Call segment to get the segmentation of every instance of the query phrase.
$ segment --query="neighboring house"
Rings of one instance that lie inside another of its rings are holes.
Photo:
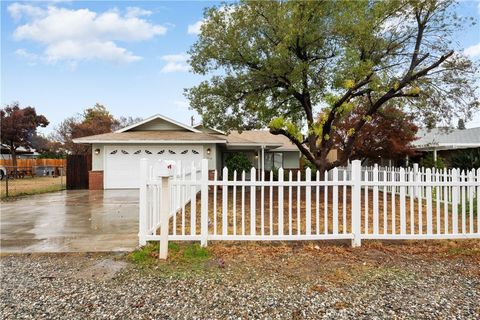
[[[198,166],[202,158],[208,159],[210,171],[216,170],[220,173],[229,154],[233,152],[241,152],[246,154],[254,165],[259,171],[282,167],[286,169],[299,170],[301,155],[297,147],[284,136],[274,135],[265,130],[259,130],[245,131],[241,133],[233,132],[227,135],[220,131],[198,125],[192,127],[160,115],[155,115],[138,123],[114,132],[75,139],[75,143],[92,144],[92,167],[90,188],[96,189],[138,188],[140,183],[139,164],[140,159],[145,158],[153,160],[172,160],[181,161],[185,165],[189,165],[194,161]]]
[[[413,142],[415,149],[421,152],[432,152],[435,162],[439,156],[440,156],[448,161],[458,150],[475,149],[480,148],[480,127],[475,128],[465,129],[462,130],[458,129],[439,128],[429,129],[420,129],[417,134],[418,139]]]
[[[34,149],[27,149],[23,147],[18,147],[16,151],[17,155],[17,159],[30,159],[34,158],[39,155],[38,154]],[[0,144],[0,159],[7,160],[11,160],[12,158],[10,150],[6,145]]]

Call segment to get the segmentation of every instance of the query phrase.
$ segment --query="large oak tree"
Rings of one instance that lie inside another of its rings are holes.
[[[417,120],[451,119],[458,115],[467,116],[479,105],[474,86],[476,71],[471,61],[452,48],[452,34],[469,22],[455,14],[455,4],[452,0],[327,1],[245,1],[207,9],[199,38],[190,50],[192,71],[202,75],[209,75],[210,79],[185,91],[192,107],[202,116],[204,124],[227,131],[255,127],[269,127],[271,132],[287,136],[318,169],[325,170],[345,163],[351,156],[362,128],[387,104],[394,105],[417,116]],[[343,152],[337,161],[329,164],[326,157],[335,144],[337,129],[351,113],[360,114],[349,128]]]

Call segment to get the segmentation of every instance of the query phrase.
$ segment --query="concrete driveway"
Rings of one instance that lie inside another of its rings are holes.
[[[0,228],[0,252],[85,252],[108,251],[128,251],[134,249],[138,243],[138,190],[116,190],[94,191],[79,190],[57,192],[25,197],[20,199],[1,203]]]

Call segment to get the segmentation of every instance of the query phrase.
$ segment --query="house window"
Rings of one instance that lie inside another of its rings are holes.
[[[265,153],[265,170],[273,170],[274,168],[278,169],[283,167],[283,153],[279,152],[273,152],[271,153]]]

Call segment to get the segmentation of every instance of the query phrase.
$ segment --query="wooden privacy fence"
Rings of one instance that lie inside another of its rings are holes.
[[[72,154],[67,156],[66,186],[68,190],[83,189],[89,189],[89,172],[92,167],[91,155],[77,155]]]
[[[46,167],[65,167],[66,165],[66,159],[17,159],[17,167],[27,168]],[[13,161],[10,159],[0,159],[0,165],[7,167],[13,167]]]
[[[250,171],[250,180],[246,180],[245,173],[233,172],[233,178],[229,180],[228,169],[224,168],[220,178],[217,172],[209,180],[208,161],[203,159],[200,168],[193,164],[187,168],[177,164],[170,174],[159,175],[157,170],[145,159],[141,159],[141,174],[139,230],[139,241],[142,246],[148,241],[160,241],[160,258],[166,258],[168,240],[200,241],[204,247],[209,240],[249,240],[264,241],[348,239],[352,241],[352,246],[361,246],[361,239],[435,239],[480,238],[480,216],[478,212],[480,205],[480,169],[467,172],[456,170],[433,171],[429,169],[382,168],[374,167],[362,169],[360,161],[354,161],[348,168],[335,168],[327,173],[313,172],[308,168],[304,171],[304,180],[300,172],[294,177],[291,171],[285,178],[283,169],[279,169],[278,180],[274,181],[272,172],[266,181],[264,172],[258,180],[255,169]]]

